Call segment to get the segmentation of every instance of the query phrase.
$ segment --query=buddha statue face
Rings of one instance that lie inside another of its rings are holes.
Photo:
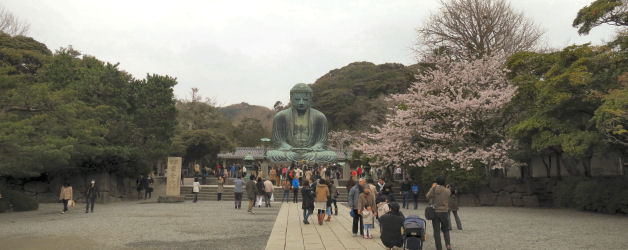
[[[311,96],[309,93],[299,92],[295,93],[291,93],[291,102],[293,106],[297,111],[301,113],[306,111],[310,108]]]

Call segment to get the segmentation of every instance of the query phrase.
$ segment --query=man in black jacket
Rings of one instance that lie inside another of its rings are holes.
[[[409,197],[411,190],[411,186],[408,180],[404,180],[402,184],[401,183],[400,191],[403,201],[402,206],[405,210],[405,208],[409,208]]]
[[[403,228],[404,218],[403,214],[399,210],[399,204],[393,202],[388,205],[391,211],[387,213],[379,218],[379,222],[381,231],[381,240],[384,246],[388,249],[395,247],[403,247],[403,236],[401,230]]]
[[[304,185],[301,187],[302,199],[302,205],[303,213],[304,221],[303,219],[304,224],[309,224],[308,217],[313,213],[314,207],[314,193],[311,188],[312,183],[312,179],[308,179],[308,184]]]
[[[88,188],[86,195],[86,212],[84,213],[88,213],[90,206],[91,203],[91,212],[93,213],[94,206],[95,202],[95,199],[99,197],[100,195],[98,190],[96,186],[95,185],[95,179],[92,179],[89,187]]]

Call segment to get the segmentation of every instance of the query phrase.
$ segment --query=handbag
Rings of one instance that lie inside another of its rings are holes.
[[[270,201],[274,201],[274,194],[271,194]]]
[[[71,208],[75,206],[75,201],[73,200],[69,200],[68,203],[68,207],[72,207]]]
[[[350,215],[351,217],[355,217],[355,215],[354,210],[350,210]]]
[[[435,217],[435,211],[433,205],[429,204],[428,205],[425,210],[425,218],[428,220],[433,220]]]

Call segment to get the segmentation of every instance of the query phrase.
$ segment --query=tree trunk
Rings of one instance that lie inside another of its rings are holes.
[[[557,175],[558,179],[562,179],[561,170],[561,164],[560,157],[557,157],[556,159],[557,171]]]

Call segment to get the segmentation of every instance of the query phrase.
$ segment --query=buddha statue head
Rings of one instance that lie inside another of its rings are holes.
[[[308,85],[303,83],[299,83],[294,86],[290,91],[290,100],[293,107],[300,113],[306,112],[310,108],[311,104],[312,90]]]

